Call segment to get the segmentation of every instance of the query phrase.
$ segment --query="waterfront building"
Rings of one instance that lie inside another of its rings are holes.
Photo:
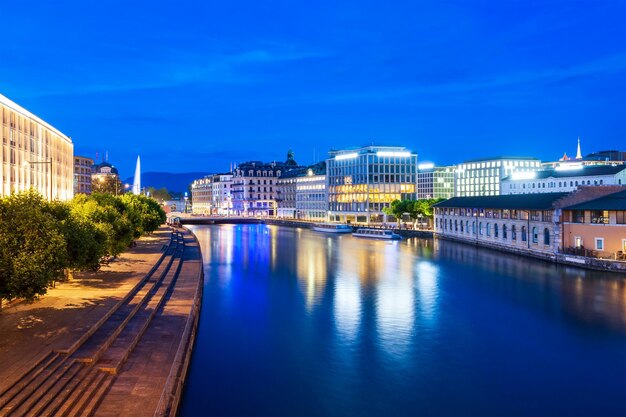
[[[233,211],[236,215],[253,216],[273,217],[277,215],[277,180],[286,172],[299,166],[294,159],[293,152],[289,150],[286,162],[276,162],[266,163],[259,161],[252,161],[238,164],[233,173],[232,199]]]
[[[565,223],[584,223],[573,219],[586,219],[592,227],[602,224],[613,224],[609,219],[613,218],[616,225],[618,216],[606,214],[608,210],[618,210],[622,201],[616,204],[609,199],[611,195],[626,189],[622,186],[612,186],[596,187],[582,187],[575,192],[569,193],[562,192],[550,193],[468,197],[455,197],[434,205],[435,236],[462,241],[483,246],[505,249],[510,251],[536,255],[552,259],[559,253],[579,236],[583,240],[593,242],[598,233],[592,238],[582,230],[571,232],[565,228]],[[596,210],[595,214],[587,213],[581,215],[580,210]],[[620,228],[621,233],[626,229]],[[592,204],[595,199],[598,203]]]
[[[593,256],[626,261],[626,190],[610,194],[593,200],[567,206],[563,210],[563,241],[566,252],[577,253],[584,253],[584,249],[591,250]]]
[[[296,181],[299,176],[305,175],[306,169],[305,167],[299,167],[290,169],[283,173],[276,181],[276,189],[277,193],[276,197],[277,209],[277,217],[287,219],[296,219]]]
[[[195,180],[191,185],[192,191],[191,200],[192,198],[192,213],[200,215],[211,215],[212,213],[213,190],[212,185],[212,176],[210,175],[203,178]],[[174,205],[180,206],[180,202]],[[175,208],[171,211],[177,211]]]
[[[33,188],[48,199],[67,200],[73,198],[74,186],[74,167],[73,144],[70,138],[37,116],[0,94],[0,112],[2,144],[2,152],[0,152],[0,196],[5,196],[28,189]]]
[[[480,159],[466,161],[458,166],[455,173],[455,197],[489,196],[499,195],[501,190],[501,180],[515,172],[531,172],[541,169],[541,164],[540,160],[530,157],[498,157],[494,158]]]
[[[212,214],[223,216],[226,216],[232,214],[232,191],[233,177],[232,173],[222,173],[211,176],[211,187],[212,197],[211,201],[212,209]]]
[[[74,179],[73,190],[74,194],[91,194],[92,190],[92,180],[91,176],[94,160],[91,158],[80,156],[74,156]]]
[[[387,222],[387,216],[383,212],[383,208],[389,207],[392,201],[404,199],[416,199],[417,154],[408,150],[404,147],[368,146],[362,148],[330,151],[330,157],[327,161],[327,170],[326,181],[329,206],[329,221],[365,224]]]
[[[425,199],[440,198],[447,199],[453,197],[455,192],[455,176],[456,166],[436,166],[430,163],[421,163],[418,165],[417,184],[417,199]]]
[[[326,190],[326,162],[323,161],[307,168],[303,174],[296,177],[296,218],[301,220],[322,222],[327,220],[328,210],[328,200]]]
[[[582,186],[626,185],[626,165],[593,165],[570,164],[537,171],[515,172],[502,180],[501,189],[501,194],[505,195],[512,194],[526,194],[560,192],[571,192]]]

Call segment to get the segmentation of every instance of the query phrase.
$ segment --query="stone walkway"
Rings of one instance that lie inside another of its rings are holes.
[[[44,296],[32,303],[22,302],[11,303],[0,311],[0,390],[20,377],[27,369],[54,349],[65,349],[74,343],[128,293],[146,274],[161,256],[161,249],[169,240],[170,233],[168,228],[162,228],[150,236],[141,238],[135,247],[122,254],[118,259],[96,272],[78,273],[68,282],[59,283]]]

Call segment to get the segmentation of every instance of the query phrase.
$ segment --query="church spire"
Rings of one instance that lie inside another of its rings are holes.
[[[582,157],[580,142],[580,137],[578,137],[578,141],[577,150],[576,159],[581,161]]]

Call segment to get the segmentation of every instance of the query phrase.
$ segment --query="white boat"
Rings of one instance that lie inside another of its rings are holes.
[[[330,233],[350,233],[353,231],[352,227],[346,224],[341,224],[325,223],[323,224],[318,224],[313,226],[313,230],[321,232]]]
[[[355,237],[366,238],[378,239],[389,240],[400,240],[402,237],[398,234],[397,234],[390,230],[369,229],[363,228],[359,228],[351,235]]]

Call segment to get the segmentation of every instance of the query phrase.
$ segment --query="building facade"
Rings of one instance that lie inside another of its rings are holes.
[[[73,186],[74,194],[91,194],[92,190],[92,167],[95,161],[91,158],[79,156],[74,156],[74,181]]]
[[[233,175],[230,173],[214,174],[211,179],[211,186],[212,198],[211,202],[212,206],[212,212],[214,215],[225,216],[231,215],[233,210],[232,195]]]
[[[571,193],[548,193],[471,197],[456,197],[434,205],[435,235],[474,244],[555,259],[557,254],[577,254],[575,248],[593,249],[593,253],[584,252],[584,256],[602,256],[615,259],[624,253],[622,240],[626,240],[626,226],[623,212],[626,211],[626,188],[622,186],[591,187],[583,187]]]
[[[544,194],[470,197],[457,197],[435,204],[435,235],[482,245],[551,256],[558,251],[560,239],[560,230],[558,223],[557,201],[565,197],[567,193],[549,193]]]
[[[277,180],[286,172],[299,166],[294,159],[293,152],[290,150],[287,154],[287,160],[284,162],[276,162],[266,163],[259,161],[252,161],[239,164],[235,169],[233,173],[232,200],[234,214],[245,216],[272,217],[277,216]]]
[[[212,183],[212,176],[206,176],[206,177],[193,181],[191,186],[192,190],[191,201],[192,199],[192,213],[199,215],[211,215],[212,213],[213,190]]]
[[[74,167],[73,144],[70,138],[46,122],[0,94],[0,112],[2,144],[2,151],[0,155],[0,196],[5,196],[28,189],[33,188],[49,199],[67,200],[73,198],[74,186]]]
[[[306,169],[302,166],[297,168],[289,169],[280,176],[280,178],[276,179],[276,188],[277,218],[296,219],[296,182],[298,177],[304,175]]]
[[[383,208],[389,207],[392,201],[404,199],[416,199],[417,163],[418,155],[402,147],[369,146],[356,149],[331,151],[327,164],[326,184],[329,208],[329,221],[344,222],[363,224],[387,222],[387,215],[383,213]]]
[[[456,166],[447,166],[437,167],[431,164],[418,164],[417,185],[417,199],[424,199],[440,198],[447,199],[453,197],[455,192],[455,176]]]
[[[92,182],[92,192],[103,192],[117,195],[125,192],[124,186],[121,182],[117,168],[107,161],[104,161],[93,165],[91,178]]]
[[[501,194],[505,195],[512,194],[526,194],[560,192],[572,192],[582,186],[626,185],[626,165],[570,165],[553,168],[526,172],[515,172],[502,180],[501,189]]]
[[[574,254],[589,255],[611,259],[626,261],[626,191],[621,191],[589,201],[571,205],[563,208],[563,244],[565,251]],[[592,253],[585,252],[585,249]]]
[[[497,157],[497,158],[470,160],[458,165],[455,174],[455,197],[462,197],[485,196],[500,195],[501,191],[501,180],[515,172],[529,172],[541,169],[541,161],[535,158],[525,157]]]
[[[305,172],[301,175],[296,177],[296,218],[302,220],[320,222],[326,221],[328,216],[328,200],[326,190],[326,162],[324,161],[307,168]]]

